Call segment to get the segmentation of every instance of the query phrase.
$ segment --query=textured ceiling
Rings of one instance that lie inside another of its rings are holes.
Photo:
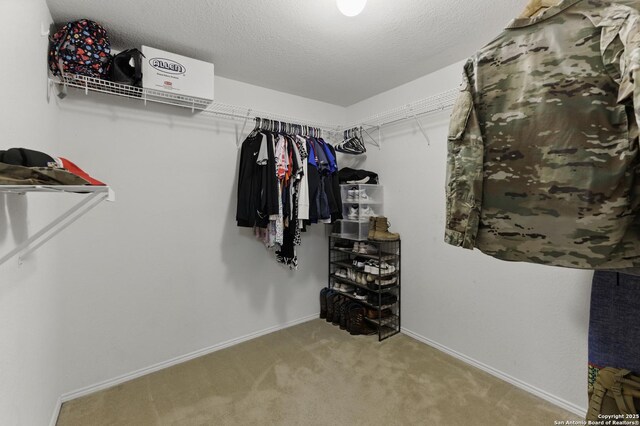
[[[466,57],[492,39],[514,17],[524,8],[527,0],[494,0],[490,2],[462,0],[369,0],[364,12],[355,18],[348,18],[340,14],[333,0],[96,0],[47,0],[54,21],[60,23],[85,17],[100,22],[110,34],[114,48],[121,49],[146,45],[214,63],[216,75],[339,105],[347,106],[420,77]]]

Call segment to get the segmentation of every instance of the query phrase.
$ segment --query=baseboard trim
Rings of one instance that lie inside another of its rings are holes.
[[[110,379],[70,392],[64,394],[60,397],[57,411],[59,412],[62,403],[100,391],[166,368],[185,362],[252,339],[310,321],[319,317],[318,312],[316,314],[290,321],[283,324],[271,327],[233,339],[159,363]],[[57,419],[57,414],[55,413],[54,419]],[[55,426],[55,420],[51,425]]]
[[[419,334],[402,327],[401,332],[410,337],[434,348],[498,378],[543,399],[553,404],[577,415],[582,417],[586,417],[586,409],[556,396],[520,380],[472,358],[438,343]]]
[[[49,425],[50,426],[56,426],[57,421],[59,416],[62,404],[62,397],[59,397],[57,400]]]

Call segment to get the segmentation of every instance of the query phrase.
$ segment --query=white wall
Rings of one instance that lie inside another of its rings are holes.
[[[586,408],[588,314],[591,277],[590,272],[519,263],[510,263],[494,259],[477,251],[469,251],[447,245],[443,242],[445,207],[444,193],[448,112],[420,119],[431,141],[430,147],[414,121],[383,129],[382,149],[370,148],[363,167],[377,170],[385,187],[385,212],[392,222],[392,229],[402,235],[403,328],[430,342],[459,353],[462,357],[473,360],[521,385],[532,388],[575,411]],[[458,63],[423,78],[350,107],[348,121],[352,122],[370,115],[457,87],[462,73],[462,63]]]
[[[69,392],[211,346],[318,314],[318,291],[326,284],[327,261],[324,225],[314,225],[303,237],[303,246],[299,249],[300,269],[297,273],[284,270],[248,230],[235,227],[238,150],[235,144],[243,124],[194,115],[190,111],[161,105],[145,105],[129,100],[72,91],[69,97],[59,102],[60,122],[72,125],[59,126],[60,152],[115,189],[116,203],[104,203],[57,239],[61,291],[66,295],[59,307],[62,317],[62,356],[65,360],[63,389]],[[312,120],[335,122],[343,116],[343,108],[216,77],[216,101],[246,106]],[[249,121],[245,134],[254,126]]]
[[[32,254],[20,268],[15,258],[0,267],[0,425],[46,425],[50,419],[60,393],[59,383],[60,373],[58,338],[60,327],[57,280],[52,255],[48,254]],[[44,0],[5,0],[0,3],[0,80],[4,82],[0,106],[1,149],[24,146],[49,152],[54,146],[58,110],[55,105],[47,105],[46,88],[46,66],[47,38],[41,36],[41,22],[46,30],[52,20]],[[58,208],[56,200],[48,195],[36,196],[0,195],[0,258],[45,223]]]

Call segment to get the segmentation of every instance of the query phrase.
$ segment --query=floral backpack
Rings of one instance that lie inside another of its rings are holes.
[[[90,77],[101,78],[107,77],[111,60],[111,49],[110,42],[105,29],[94,21],[85,19],[68,23],[53,35],[50,41],[48,57],[49,68],[54,77],[63,74],[76,74]]]

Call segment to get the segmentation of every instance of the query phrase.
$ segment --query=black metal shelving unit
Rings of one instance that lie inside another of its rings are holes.
[[[365,241],[334,235],[330,235],[329,240],[329,250],[328,287],[337,291],[375,313],[375,318],[364,317],[366,321],[377,329],[378,340],[382,341],[400,332],[401,326],[401,240],[384,242],[365,240]],[[353,262],[355,258],[385,262],[395,267],[395,271],[388,274],[372,274],[364,272],[364,268],[355,266]],[[337,274],[340,269],[345,270],[350,269],[355,273],[361,273],[367,275],[373,275],[372,279],[389,279],[396,278],[395,284],[378,286],[375,281],[364,284]],[[357,298],[354,293],[336,290],[336,283],[348,284],[354,287],[366,290],[367,299]],[[364,243],[376,248],[376,253],[356,253],[353,248],[356,243],[360,244]],[[391,309],[391,314],[383,318],[383,312],[388,313],[387,309]],[[385,299],[394,301],[388,304],[382,303]]]

